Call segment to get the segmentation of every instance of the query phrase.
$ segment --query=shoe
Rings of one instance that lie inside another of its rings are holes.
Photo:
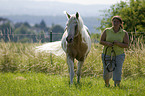
[[[105,84],[105,87],[110,87],[110,83],[109,85]]]
[[[114,84],[115,87],[118,87],[116,86],[120,87],[120,84]]]
[[[120,81],[115,81],[114,84],[115,87],[118,87],[116,86],[120,87]]]

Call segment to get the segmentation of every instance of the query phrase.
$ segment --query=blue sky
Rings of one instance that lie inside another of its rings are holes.
[[[33,0],[31,1],[36,1],[40,2],[45,1],[53,1],[64,2],[71,3],[82,4],[86,5],[95,4],[112,4],[119,3],[121,1],[127,1],[127,2],[130,0]]]

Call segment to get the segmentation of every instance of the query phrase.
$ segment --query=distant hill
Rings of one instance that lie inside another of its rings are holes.
[[[86,17],[91,16],[89,17],[94,16],[95,16],[95,17],[100,15],[102,13],[99,11],[107,9],[111,6],[109,5],[98,5],[100,4],[96,5],[84,5],[76,4],[66,3],[51,1],[45,1],[41,2],[30,0],[0,0],[0,15],[25,15],[42,16],[54,16],[63,15],[63,11],[66,11],[71,14],[77,12],[79,12],[81,15],[82,16]]]
[[[6,18],[13,22],[13,23],[22,22],[27,22],[32,25],[37,24],[38,24],[42,21],[40,20],[44,20],[48,27],[52,26],[54,23],[55,25],[58,24],[65,28],[67,20],[67,18],[64,14],[64,16],[35,16],[23,15],[21,16],[17,15],[13,16],[15,15],[11,16],[11,15],[9,16],[2,16],[0,17]],[[100,20],[97,20],[101,18],[102,17],[82,17],[83,20],[85,25],[88,27],[91,33],[98,33],[99,31],[94,28],[100,26]]]
[[[100,20],[98,20],[98,18],[100,19],[101,18],[100,14],[104,14],[102,10],[106,10],[111,7],[109,6],[111,5],[86,5],[76,4],[66,3],[51,1],[45,1],[41,2],[30,0],[0,0],[0,17],[8,18],[10,20],[14,23],[19,22],[27,22],[33,25],[33,24],[40,23],[41,20],[43,19],[46,23],[49,27],[50,26],[53,24],[58,24],[64,27],[65,29],[65,24],[67,20],[67,19],[63,11],[67,11],[68,13],[73,14],[77,12],[79,12],[82,18],[83,18],[84,24],[88,26],[88,27],[92,34],[93,33],[99,32],[93,27],[98,27],[100,24]]]

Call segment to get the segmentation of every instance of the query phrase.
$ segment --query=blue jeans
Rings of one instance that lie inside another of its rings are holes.
[[[106,70],[106,66],[104,59],[104,55],[102,52],[102,59],[104,71],[103,69],[103,76],[104,80],[108,80],[112,78],[112,74],[113,76],[113,80],[116,81],[121,81],[122,69],[123,63],[125,59],[125,54],[124,53],[120,55],[117,55],[116,58],[116,68],[115,65],[115,64],[112,63],[112,66],[110,66],[114,68],[115,67],[115,70],[112,72],[108,72],[107,68]],[[106,56],[107,58],[111,58],[111,56]],[[106,62],[107,64],[108,62],[109,61]]]

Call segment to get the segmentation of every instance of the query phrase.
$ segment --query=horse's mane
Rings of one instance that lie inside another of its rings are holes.
[[[79,23],[78,21],[79,25],[79,28],[83,28],[84,24],[82,19],[80,15],[78,19]]]
[[[89,31],[88,28],[84,24],[83,20],[82,20],[81,16],[79,15],[79,17],[78,20],[79,22],[78,22],[79,29],[82,35],[82,38],[84,42],[84,39],[86,40],[89,38],[87,36],[89,35]],[[83,38],[85,38],[83,39]],[[88,35],[87,35],[88,34]]]

